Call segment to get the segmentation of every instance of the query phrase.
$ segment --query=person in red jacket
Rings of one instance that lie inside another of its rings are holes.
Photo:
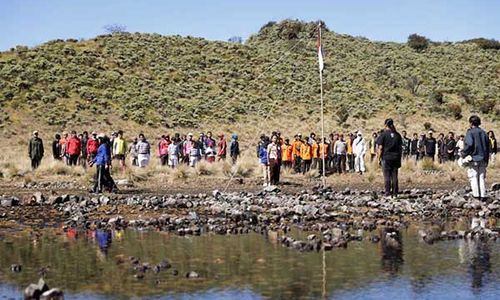
[[[221,134],[217,137],[219,137],[219,140],[217,144],[218,153],[217,151],[218,161],[224,160],[223,161],[226,159],[227,151],[227,145],[226,141],[224,137],[224,134]]]
[[[74,165],[75,166],[77,165],[79,156],[80,156],[81,150],[81,142],[79,138],[77,136],[76,131],[72,131],[71,133],[71,137],[69,139],[66,144],[66,153],[67,151],[69,157],[68,160],[70,166]]]
[[[87,159],[89,163],[91,161],[96,157],[99,146],[99,141],[97,138],[97,134],[96,132],[92,132],[91,137],[88,139],[87,144]]]
[[[159,155],[161,165],[164,166],[167,164],[168,160],[168,148],[170,144],[170,137],[168,136],[162,135],[160,140],[158,144],[158,157]]]

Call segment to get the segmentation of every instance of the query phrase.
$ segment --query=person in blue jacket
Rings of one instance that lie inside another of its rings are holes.
[[[91,161],[90,166],[93,166],[95,163],[96,169],[95,181],[93,191],[95,193],[102,193],[105,186],[111,192],[115,187],[114,182],[110,174],[111,162],[111,158],[108,140],[106,136],[101,133],[98,137],[100,146],[99,147],[95,158]]]
[[[479,127],[481,125],[481,121],[479,117],[473,114],[469,119],[470,127],[467,131],[464,142],[464,148],[461,154],[463,158],[470,157],[470,162],[468,165],[467,173],[470,181],[472,192],[472,196],[475,198],[482,199],[486,198],[486,183],[485,185],[486,170],[489,160],[489,150],[490,150],[488,137],[485,131]]]

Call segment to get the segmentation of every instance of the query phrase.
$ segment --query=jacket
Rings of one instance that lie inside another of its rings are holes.
[[[475,127],[469,129],[466,134],[464,142],[464,148],[462,152],[462,157],[471,156],[474,162],[479,162],[483,161],[487,163],[489,160],[489,149],[490,151],[489,143],[489,139],[486,133],[481,128]]]
[[[43,141],[38,137],[34,137],[30,140],[29,145],[29,157],[32,159],[40,159],[44,156],[44,152]]]
[[[93,160],[93,161],[96,166],[102,166],[109,165],[111,160],[110,159],[109,152],[107,148],[107,145],[104,143],[99,146],[96,157]]]
[[[150,154],[150,145],[145,139],[144,141],[140,141],[136,144],[136,148],[137,154],[143,155],[147,155]]]
[[[300,140],[294,140],[296,141],[292,142],[292,154],[293,158],[294,158],[298,156],[300,157],[301,149],[302,144],[303,146],[303,142]]]
[[[116,137],[113,142],[113,155],[125,155],[127,151],[127,145],[126,141],[122,138],[118,137]]]
[[[359,136],[355,138],[353,142],[353,153],[354,155],[363,157],[365,155],[366,151],[366,144],[364,138],[360,136]]]
[[[233,139],[231,142],[230,147],[230,156],[232,157],[236,157],[240,155],[239,144],[239,142],[238,141]]]
[[[292,145],[288,144],[283,144],[282,147],[282,161],[289,162],[293,161],[292,160]]]
[[[52,151],[54,159],[59,159],[61,156],[61,150],[62,146],[60,145],[59,140],[54,140],[52,143]]]
[[[300,156],[302,160],[311,160],[312,158],[312,149],[311,145],[307,144],[302,144],[300,150]]]
[[[330,144],[323,143],[319,144],[319,158],[323,159],[321,158],[325,157],[325,159],[328,155],[329,149],[330,148],[329,145]]]
[[[81,153],[81,140],[76,137],[72,137],[67,141],[66,146],[66,153],[68,153],[70,155],[80,155]]]
[[[87,142],[87,153],[88,155],[92,154],[95,155],[98,151],[99,145],[99,141],[96,139],[90,138]]]
[[[312,150],[312,158],[319,158],[319,146],[317,142],[315,141],[314,140],[311,146]]]
[[[161,139],[158,145],[158,154],[159,156],[163,156],[168,154],[168,148],[170,143],[165,139]]]

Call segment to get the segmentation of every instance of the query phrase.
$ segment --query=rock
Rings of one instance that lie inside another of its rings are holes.
[[[463,208],[464,206],[467,202],[463,197],[458,197],[454,199],[450,202],[450,204],[451,206],[457,208]]]
[[[41,192],[35,192],[32,197],[38,205],[42,205],[45,201],[45,198]]]
[[[491,187],[491,190],[494,191],[499,191],[500,189],[500,183],[496,182],[498,183],[493,183]]]
[[[217,200],[219,200],[219,199],[221,196],[222,195],[220,191],[219,190],[215,190],[212,192],[212,196]]]
[[[333,248],[332,244],[328,243],[323,243],[322,248],[323,246],[323,250],[327,251],[331,251]]]
[[[55,288],[54,288],[45,292],[41,295],[40,300],[64,300],[64,294],[62,290]]]
[[[116,180],[115,183],[119,186],[126,186],[128,187],[134,185],[127,179],[119,179],[121,180]]]
[[[174,269],[175,270],[171,270],[173,271],[171,272],[173,276],[177,276],[179,274],[178,270]]]
[[[200,276],[197,272],[191,271],[187,273],[186,273],[185,277],[190,279],[199,278],[200,278]]]
[[[263,189],[264,191],[265,192],[270,193],[274,192],[278,192],[280,191],[278,187],[274,185],[269,185],[271,186],[267,186]]]
[[[42,294],[37,284],[30,284],[29,286],[25,288],[24,293],[24,299],[27,300],[38,300]]]
[[[19,205],[19,199],[18,199],[14,197],[10,197],[6,198],[2,198],[0,201],[0,206],[3,207],[11,207]]]

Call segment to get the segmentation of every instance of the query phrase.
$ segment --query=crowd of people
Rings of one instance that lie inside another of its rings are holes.
[[[291,140],[283,137],[279,131],[272,132],[270,136],[262,134],[256,148],[256,154],[263,171],[264,186],[279,184],[281,169],[288,169],[293,172],[305,174],[312,169],[317,169],[320,175],[325,174],[356,172],[362,174],[366,171],[365,158],[372,162],[377,159],[382,166],[386,181],[386,194],[397,194],[397,171],[403,160],[417,160],[428,159],[440,163],[457,160],[467,152],[468,146],[467,135],[456,136],[452,131],[447,134],[440,133],[436,139],[432,130],[421,134],[413,133],[411,139],[405,130],[399,134],[395,129],[394,124],[392,120],[386,122],[384,129],[373,133],[370,138],[365,138],[361,130],[346,134],[338,133],[331,133],[323,140],[314,133],[304,137],[299,132]],[[116,160],[122,171],[126,166],[127,157],[131,166],[144,167],[150,163],[151,157],[155,151],[161,165],[175,168],[181,164],[193,167],[202,160],[209,162],[225,160],[228,155],[234,164],[240,155],[238,136],[233,134],[228,145],[223,134],[213,137],[211,132],[201,133],[196,139],[192,133],[185,135],[162,135],[158,142],[152,145],[141,132],[137,137],[126,141],[121,130],[108,135],[84,132],[78,135],[74,130],[70,133],[56,134],[52,143],[52,157],[71,166],[80,165],[84,167],[97,165],[95,192],[117,189],[109,173],[112,160]],[[44,154],[43,143],[36,130],[28,146],[33,169],[37,169]],[[494,132],[489,130],[485,141],[489,160],[494,161],[498,148]],[[396,132],[401,141],[394,145],[393,139]]]

